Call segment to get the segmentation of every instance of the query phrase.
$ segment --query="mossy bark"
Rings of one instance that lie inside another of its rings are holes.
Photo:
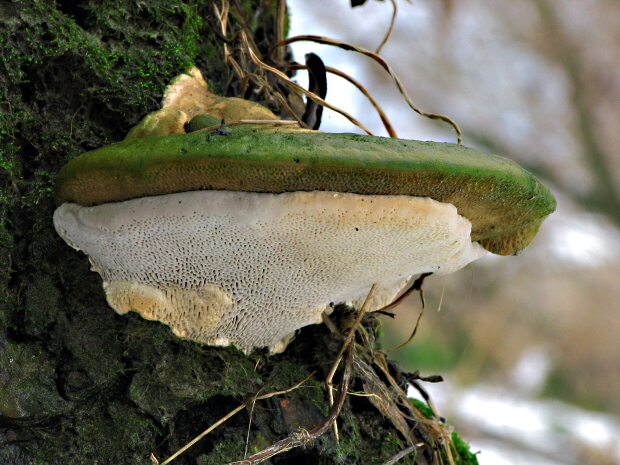
[[[323,420],[328,410],[325,391],[321,383],[342,342],[321,325],[304,329],[285,353],[277,356],[247,356],[233,349],[206,347],[174,337],[166,326],[131,315],[119,317],[106,303],[99,276],[89,271],[88,257],[69,248],[56,234],[50,221],[55,207],[51,195],[55,175],[64,163],[84,152],[122,139],[129,128],[148,112],[157,108],[168,81],[194,63],[199,67],[215,92],[234,95],[235,80],[223,60],[223,41],[212,2],[161,0],[138,1],[50,0],[26,0],[0,3],[0,90],[0,290],[0,464],[149,464],[151,453],[163,460],[222,416],[256,394],[287,389],[317,370],[303,388],[256,403],[251,420],[248,409],[234,416],[174,462],[180,464],[230,463],[266,446],[300,428],[311,428]],[[275,463],[337,464],[380,463],[406,446],[404,440],[364,397],[349,397],[342,414],[340,445],[330,433],[302,450],[293,450],[271,459]],[[274,43],[275,0],[237,0],[230,27],[239,29],[244,21],[260,45]]]

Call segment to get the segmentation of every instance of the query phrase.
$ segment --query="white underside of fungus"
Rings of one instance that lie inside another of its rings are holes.
[[[260,347],[269,347],[272,352],[283,350],[291,334],[301,327],[321,321],[321,314],[331,303],[363,301],[373,283],[381,284],[370,308],[377,309],[390,302],[414,275],[424,272],[450,273],[483,256],[487,252],[470,238],[471,222],[458,214],[453,205],[419,197],[365,195],[329,192],[296,192],[276,194],[223,191],[197,191],[136,199],[90,207],[69,203],[62,204],[54,213],[54,224],[59,234],[73,247],[89,255],[94,270],[102,275],[108,303],[120,314],[135,310],[144,317],[165,322],[179,336],[212,345],[233,344],[247,352]]]

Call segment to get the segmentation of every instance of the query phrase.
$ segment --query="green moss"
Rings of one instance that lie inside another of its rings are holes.
[[[153,449],[153,443],[158,432],[149,419],[132,406],[110,399],[106,404],[96,403],[79,409],[73,413],[71,425],[66,422],[61,423],[60,428],[49,428],[39,431],[41,446],[35,450],[35,464],[47,465],[54,464],[70,465],[87,464],[148,464],[148,458]],[[72,450],[79,451],[79,455],[67,453]]]
[[[6,302],[9,298],[8,286],[12,264],[11,261],[11,252],[14,246],[13,236],[10,231],[11,227],[11,222],[8,216],[15,197],[15,193],[14,188],[19,166],[15,158],[16,146],[9,122],[10,116],[0,111],[0,151],[0,302]]]
[[[11,250],[13,246],[13,238],[9,231],[9,222],[6,216],[6,208],[0,203],[0,302],[4,302],[8,301],[9,297],[8,285],[11,271]],[[6,326],[2,324],[4,320],[0,317],[0,326]],[[2,309],[0,309],[0,315],[3,315]]]
[[[41,275],[36,278],[32,285],[27,288],[24,294],[25,304],[24,325],[29,334],[34,335],[40,335],[49,329],[49,327],[55,323],[57,316],[59,303],[61,298],[59,291],[54,285],[49,275]]]
[[[38,1],[22,1],[13,3],[0,18],[8,27],[0,31],[0,54],[8,71],[3,84],[9,91],[4,106],[13,123],[6,125],[0,135],[11,135],[17,124],[22,123],[39,130],[37,140],[57,152],[69,148],[79,139],[88,139],[93,132],[109,140],[108,127],[102,120],[98,128],[93,124],[97,119],[106,118],[117,112],[130,117],[128,124],[133,124],[147,109],[155,107],[171,77],[195,63],[200,53],[212,48],[200,38],[204,27],[197,3],[154,1],[146,3],[115,1],[95,3],[81,2],[56,4]],[[51,87],[58,86],[54,101],[47,102],[50,107],[49,119],[43,122],[32,117],[28,102],[50,91],[50,87],[34,89],[34,94],[25,95],[18,85],[31,82],[37,85],[41,78],[46,79]],[[78,65],[79,73],[61,78]],[[55,114],[67,110],[63,120],[54,118]],[[93,112],[94,106],[99,106],[104,114]],[[75,150],[64,151],[69,157]],[[84,118],[91,119],[85,125]]]
[[[187,125],[187,132],[192,132],[201,129],[220,124],[221,120],[211,115],[203,114],[195,117],[191,119]]]
[[[468,444],[464,442],[462,438],[454,431],[451,436],[452,442],[457,456],[456,459],[456,465],[478,465],[478,462],[476,454],[472,453]]]
[[[414,398],[410,398],[411,403],[427,418],[429,418],[429,419],[434,417],[432,410],[427,404],[419,400]]]
[[[202,465],[216,464],[220,463],[224,464],[238,461],[243,458],[243,453],[240,454],[240,438],[236,437],[227,436],[217,442],[210,453],[201,455],[197,460],[197,464]],[[256,451],[250,450],[249,454]]]
[[[235,127],[228,136],[212,136],[201,133],[177,134],[164,137],[148,137],[128,140],[87,153],[67,164],[59,174],[55,199],[57,203],[70,202],[89,205],[120,201],[145,196],[204,189],[251,191],[255,192],[322,191],[350,192],[373,195],[402,195],[428,197],[438,201],[452,203],[472,224],[472,239],[480,242],[488,250],[503,255],[515,253],[528,245],[535,235],[543,219],[555,209],[556,202],[550,192],[539,180],[510,160],[454,144],[413,141],[347,134],[276,132],[255,131],[250,128]]]
[[[71,406],[58,392],[56,385],[56,374],[53,358],[46,354],[41,344],[19,344],[6,342],[0,346],[0,414],[10,418],[31,417],[46,415],[57,415],[65,413],[70,410]]]
[[[275,391],[286,390],[300,382],[300,380],[307,378],[310,374],[307,366],[303,366],[285,361],[278,363],[271,372],[265,389],[269,391]],[[305,400],[313,403],[321,412],[325,416],[327,415],[329,408],[325,398],[321,383],[317,379],[316,377],[312,377],[305,382],[302,388],[293,390],[286,394],[286,398],[293,399]]]
[[[346,421],[346,423],[341,421],[340,428],[340,440],[337,447],[336,456],[337,460],[341,463],[344,463],[348,460],[354,459],[359,460],[362,455],[362,449],[363,441],[361,437],[359,427],[355,421]],[[346,418],[345,414],[342,418]]]
[[[402,442],[394,432],[391,432],[383,442],[382,440],[380,454],[378,454],[368,463],[373,464],[384,464],[388,458],[393,456],[405,448]],[[411,458],[416,455],[413,453],[407,457]]]
[[[472,453],[467,443],[455,432],[451,433],[452,447],[452,451],[456,465],[478,465],[478,461],[476,455]],[[427,404],[417,399],[411,399],[409,401],[427,418],[434,418],[432,410]]]
[[[144,366],[132,379],[130,387],[130,398],[144,410],[164,424],[190,403],[206,402],[216,395],[240,395],[251,397],[259,390],[262,382],[253,369],[252,361],[240,353],[223,349],[212,350],[203,348],[189,342],[181,344],[181,349],[171,353],[166,344],[151,346],[147,358],[143,360]],[[164,326],[163,331],[169,331]]]

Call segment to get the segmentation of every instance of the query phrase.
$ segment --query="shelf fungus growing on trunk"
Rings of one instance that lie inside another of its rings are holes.
[[[269,121],[277,119],[267,108],[242,100],[211,95],[197,69],[179,77],[167,90],[161,110],[147,116],[123,141],[83,154],[66,165],[58,176],[55,198],[58,208],[54,215],[55,228],[69,245],[88,254],[94,270],[102,276],[108,302],[119,314],[134,310],[146,318],[167,323],[178,336],[213,345],[233,344],[247,352],[266,346],[274,353],[283,349],[296,329],[321,321],[321,314],[333,303],[363,300],[373,283],[380,284],[370,308],[378,309],[391,301],[414,275],[425,272],[444,274],[458,270],[488,252],[511,255],[528,246],[544,218],[556,208],[552,195],[536,178],[509,160],[454,144],[412,141],[351,134],[327,134]],[[208,125],[225,117],[227,129],[210,127],[187,133],[187,128],[195,129],[201,117]]]

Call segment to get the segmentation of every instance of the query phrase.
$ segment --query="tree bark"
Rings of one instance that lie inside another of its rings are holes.
[[[148,112],[157,109],[167,83],[194,63],[202,71],[212,90],[223,95],[235,95],[238,83],[222,56],[225,42],[212,2],[163,0],[98,2],[93,0],[57,1],[24,0],[0,3],[0,87],[3,93],[0,105],[0,464],[149,464],[152,455],[162,461],[227,413],[255,396],[289,388],[316,372],[301,388],[254,403],[229,419],[173,462],[180,464],[228,463],[256,452],[302,428],[309,431],[323,421],[329,409],[323,381],[343,341],[321,324],[304,329],[283,354],[247,356],[233,348],[212,348],[176,338],[166,326],[133,315],[119,316],[107,305],[99,276],[89,271],[88,257],[69,248],[55,233],[51,219],[55,206],[51,197],[55,175],[64,163],[84,152],[122,139],[127,131]],[[270,463],[331,464],[381,463],[409,446],[400,433],[365,397],[348,396],[339,421],[340,443],[330,431],[309,445],[273,457]],[[277,2],[264,0],[232,1],[229,31],[250,30],[260,49],[274,43]],[[352,379],[351,390],[363,390],[360,380]]]

